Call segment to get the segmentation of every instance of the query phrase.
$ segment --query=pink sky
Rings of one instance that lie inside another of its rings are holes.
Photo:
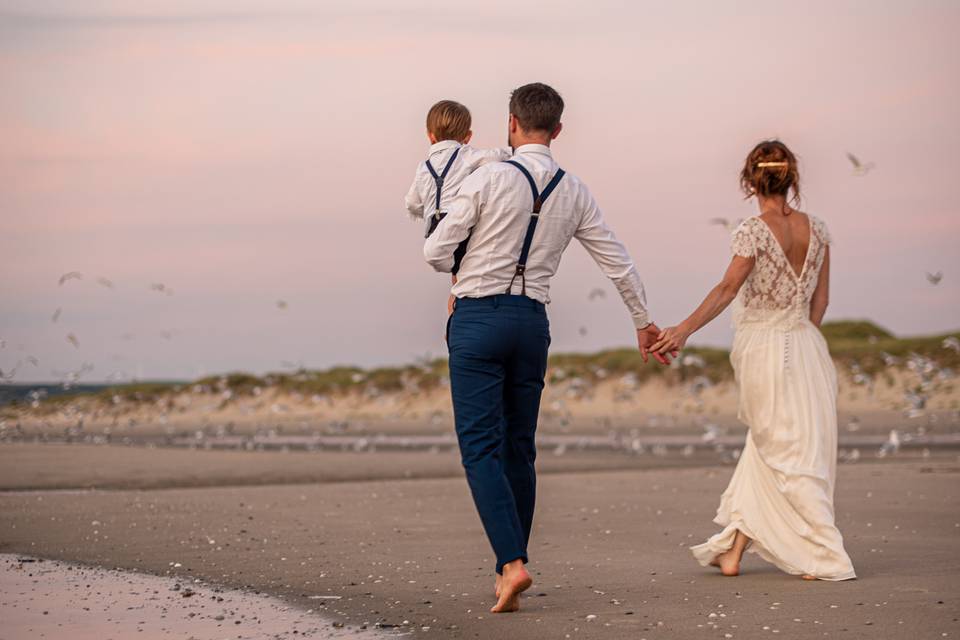
[[[445,278],[422,263],[420,225],[407,220],[401,200],[427,145],[422,129],[425,110],[440,97],[461,100],[473,110],[476,145],[504,144],[507,94],[517,85],[536,80],[553,84],[566,98],[565,131],[553,147],[562,166],[584,178],[639,265],[654,319],[663,326],[683,318],[721,274],[728,258],[725,232],[706,223],[713,216],[740,217],[754,213],[737,191],[736,175],[746,151],[759,139],[780,135],[801,157],[806,209],[826,220],[835,238],[831,318],[868,317],[903,335],[960,329],[960,205],[951,192],[960,168],[960,43],[960,8],[954,2],[633,2],[484,3],[468,10],[457,3],[221,1],[79,2],[0,1],[0,294],[0,368],[6,370],[30,353],[41,363],[22,367],[24,379],[47,379],[91,362],[96,380],[115,372],[143,377],[185,377],[229,370],[276,371],[284,360],[322,368],[336,363],[387,364],[443,352]],[[551,312],[554,352],[631,345],[631,321],[612,289],[578,246],[572,246],[553,285]],[[731,335],[726,316],[694,338],[700,344],[726,345]],[[849,150],[878,166],[867,178],[853,178],[844,153]],[[596,285],[607,289],[607,299],[589,303],[585,294]],[[58,286],[59,275],[75,269],[87,277]],[[927,284],[924,271],[944,271],[940,286]],[[152,281],[174,288],[172,297],[149,291]],[[95,283],[99,275],[116,282],[112,291]],[[76,349],[65,340],[70,331],[81,341]]]

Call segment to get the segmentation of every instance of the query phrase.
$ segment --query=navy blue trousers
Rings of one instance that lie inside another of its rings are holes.
[[[501,573],[504,564],[519,559],[527,561],[527,546],[532,525],[536,492],[535,457],[535,434],[550,342],[549,325],[544,305],[524,296],[497,295],[484,298],[463,298],[458,300],[448,325],[449,368],[456,429],[462,461],[477,510],[496,557],[496,572]]]

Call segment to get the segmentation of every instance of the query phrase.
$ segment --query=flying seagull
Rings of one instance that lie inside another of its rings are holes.
[[[79,348],[79,342],[76,336],[72,333],[68,333],[66,337],[66,340],[76,348]]]
[[[58,307],[53,314],[51,318],[51,322],[55,323],[59,320],[62,310],[63,309]]]
[[[112,281],[104,277],[98,277],[96,281],[99,284],[107,288],[113,289],[114,285]]]
[[[853,167],[853,175],[860,177],[867,175],[871,170],[875,168],[875,162],[862,163],[856,156],[849,152],[846,153],[847,157]]]
[[[724,217],[715,217],[710,219],[709,224],[717,226],[722,226],[726,231],[731,232],[739,226],[743,221],[742,217],[733,221]]]
[[[930,284],[934,285],[938,285],[942,279],[943,275],[942,271],[938,271],[934,273],[926,272],[926,278]]]
[[[173,295],[173,290],[163,283],[152,283],[149,288],[160,293],[164,293],[167,295]]]
[[[288,303],[284,300],[277,300],[276,303],[276,307],[279,309],[284,310],[288,308]]]
[[[593,288],[588,294],[588,300],[592,301],[595,299],[602,298],[606,298],[606,293],[603,289],[599,288]]]
[[[74,271],[63,274],[59,279],[59,285],[61,286],[69,280],[74,279],[82,279],[83,277],[82,273]]]

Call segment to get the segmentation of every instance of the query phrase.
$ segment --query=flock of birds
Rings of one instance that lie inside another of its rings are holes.
[[[10,384],[15,382],[26,365],[32,365],[35,374],[41,363],[36,356],[28,354],[19,358],[13,366],[6,369],[0,368],[0,384]],[[90,373],[95,369],[91,363],[83,363],[79,368],[69,371],[50,371],[58,379],[66,391],[72,388],[80,381],[81,377]],[[86,278],[81,271],[68,271],[59,277],[57,283],[60,288],[72,281],[81,281]],[[150,282],[147,289],[160,295],[173,296],[175,291],[168,284],[161,282]],[[133,377],[122,371],[115,371],[106,376],[109,382],[133,381]],[[75,349],[80,349],[81,341],[75,332],[69,330],[64,334],[64,340]],[[114,281],[104,276],[97,276],[92,280],[98,285],[111,290],[116,289]],[[57,307],[50,317],[51,324],[59,324],[64,312],[63,307]],[[168,329],[158,331],[159,336],[167,341],[173,339],[175,331]],[[289,308],[287,301],[278,298],[275,303],[276,308],[282,311]],[[124,341],[134,340],[135,333],[126,332],[121,337]],[[0,339],[0,350],[4,350],[7,344],[5,340]]]
[[[902,358],[882,351],[883,369],[875,375],[867,374],[859,363],[851,365],[851,379],[854,384],[864,388],[870,397],[874,397],[876,378],[881,375],[889,377],[899,369],[905,369],[911,376],[904,383],[900,407],[907,422],[904,429],[891,429],[887,439],[876,453],[879,458],[898,453],[903,443],[926,435],[929,429],[933,428],[941,417],[929,411],[930,401],[939,393],[948,393],[956,374],[951,368],[940,366],[933,358],[913,352]],[[960,337],[948,336],[941,342],[941,348],[960,355]],[[861,458],[860,450],[855,448],[840,451],[840,460],[854,462]],[[847,432],[860,431],[860,420],[855,416],[846,424]],[[912,426],[912,430],[907,430],[906,426]]]

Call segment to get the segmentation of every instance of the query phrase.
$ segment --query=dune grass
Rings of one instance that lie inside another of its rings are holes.
[[[257,394],[268,389],[311,396],[325,396],[360,392],[371,394],[424,390],[438,387],[447,375],[446,359],[439,358],[414,365],[368,369],[349,366],[338,366],[327,369],[272,373],[261,376],[240,372],[202,378],[190,383],[136,383],[111,386],[94,392],[66,393],[45,399],[40,405],[49,412],[79,397],[88,397],[104,403],[131,402],[157,402],[186,390],[203,393],[226,393],[231,397]],[[680,363],[670,368],[644,364],[636,348],[611,349],[595,353],[559,353],[549,357],[548,380],[552,383],[579,378],[592,381],[609,377],[632,376],[638,383],[659,376],[670,382],[682,382],[696,376],[704,376],[714,382],[732,379],[728,350],[705,347],[690,347],[682,354]],[[944,339],[960,332],[930,336],[900,338],[865,319],[827,323],[822,329],[833,356],[841,369],[855,369],[872,375],[887,369],[891,356],[902,367],[906,358],[914,354],[929,358],[940,368],[957,369],[960,365],[960,354],[943,346]],[[16,401],[7,407],[28,406],[27,401]]]

